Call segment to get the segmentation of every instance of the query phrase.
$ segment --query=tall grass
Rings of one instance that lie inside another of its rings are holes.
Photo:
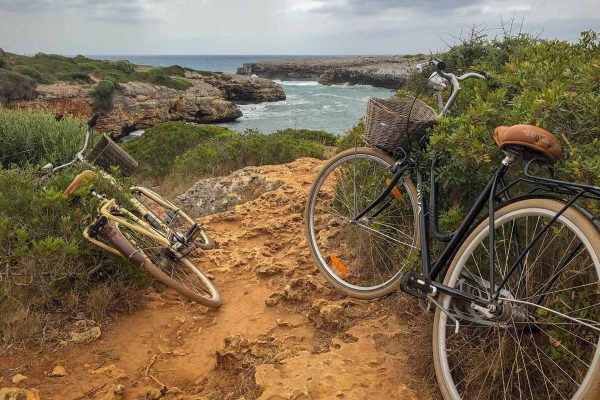
[[[19,110],[13,111],[0,108],[0,166],[5,167],[12,165],[20,166],[31,165],[42,165],[49,162],[56,164],[67,161],[73,157],[83,144],[86,130],[85,121],[71,117],[66,117],[58,122],[52,114],[42,111],[32,112]]]

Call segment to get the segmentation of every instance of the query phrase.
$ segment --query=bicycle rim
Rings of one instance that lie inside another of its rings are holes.
[[[216,288],[212,283],[192,261],[186,258],[176,258],[169,248],[158,242],[151,237],[123,225],[118,225],[118,229],[125,238],[145,255],[150,262],[144,264],[145,269],[158,279],[159,281],[175,290],[183,296],[189,299],[211,307],[218,307],[221,303],[220,294]]]
[[[371,298],[385,294],[394,289],[403,269],[418,246],[414,187],[408,179],[400,181],[383,203],[388,206],[376,216],[377,208],[355,224],[350,221],[381,194],[394,174],[389,171],[391,163],[379,156],[377,152],[370,149],[358,149],[342,153],[328,164],[317,179],[309,196],[307,207],[307,234],[312,253],[320,268],[331,282],[345,293],[356,297]]]
[[[162,205],[141,191],[133,190],[136,199],[147,209],[166,226],[181,233],[186,233],[192,226],[188,219],[190,217],[182,210],[166,199],[155,192],[150,192],[161,199],[167,206]],[[202,249],[205,250],[214,248],[215,243],[202,226],[200,232],[194,243]],[[166,236],[167,232],[160,231]]]
[[[600,332],[600,298],[599,289],[600,263],[598,253],[600,236],[594,226],[574,209],[569,209],[544,233],[540,233],[564,205],[545,198],[518,202],[507,206],[497,212],[495,234],[496,286],[523,253],[522,261],[509,279],[500,297],[505,299],[503,306],[506,312],[502,317],[491,320],[473,311],[469,305],[461,304],[448,297],[443,298],[442,305],[461,320],[460,332],[454,333],[455,325],[444,313],[437,312],[434,327],[434,357],[438,379],[445,399],[499,398],[540,399],[597,399],[600,381],[598,369]],[[467,240],[458,253],[447,275],[446,284],[485,298],[489,287],[489,229],[485,220]]]

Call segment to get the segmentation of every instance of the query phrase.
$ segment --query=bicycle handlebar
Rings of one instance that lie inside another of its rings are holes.
[[[432,76],[432,77],[436,74],[445,79],[452,85],[452,93],[445,104],[443,103],[440,92],[436,88],[436,93],[438,97],[438,103],[440,110],[440,116],[448,114],[449,110],[456,98],[460,90],[460,86],[459,81],[461,81],[473,78],[480,79],[487,81],[491,78],[486,72],[473,71],[467,72],[465,74],[458,76],[450,72],[445,71],[447,66],[445,62],[439,59],[434,58],[425,64],[420,64],[419,67],[426,65],[433,67],[436,70]]]

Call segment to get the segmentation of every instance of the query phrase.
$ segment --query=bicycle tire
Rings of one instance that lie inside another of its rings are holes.
[[[187,285],[173,278],[174,272],[169,276],[167,268],[159,266],[147,255],[148,249],[135,242],[136,241],[146,240],[159,245],[152,248],[154,249],[164,248],[163,244],[158,242],[150,236],[126,227],[117,223],[110,221],[105,233],[112,246],[117,250],[134,265],[143,267],[160,282],[174,290],[184,297],[188,299],[211,308],[218,308],[222,303],[221,297],[218,290],[212,282],[192,261],[185,257],[174,260],[168,260],[175,265],[170,265],[172,272],[180,267],[179,263],[184,267],[183,273],[189,271],[192,275],[190,279],[198,278],[204,293],[200,293],[200,289],[193,290]]]
[[[191,227],[189,221],[193,219],[183,210],[175,205],[169,200],[157,193],[147,188],[135,187],[130,188],[132,194],[136,195],[137,200],[141,202],[147,209],[153,213],[154,217],[159,219],[161,223],[172,229],[176,229],[180,228],[184,225],[187,225],[186,230]],[[200,233],[198,237],[193,243],[202,250],[209,250],[215,248],[215,243],[212,238],[202,226],[200,226]],[[141,190],[147,191],[165,204],[167,204],[171,210],[177,210],[177,216],[171,219],[166,211],[160,211],[159,208],[165,208],[165,206],[157,202],[145,194]],[[161,230],[163,235],[168,233]],[[145,197],[141,197],[142,193]]]
[[[506,332],[500,341],[499,324],[495,327],[469,327],[468,321],[463,321],[463,332],[468,328],[467,332],[480,332],[495,329],[498,334],[498,349],[495,354],[488,353],[482,356],[485,362],[478,367],[488,368],[483,384],[477,381],[478,397],[484,387],[491,387],[494,381],[487,382],[488,377],[495,375],[489,373],[499,366],[495,357],[500,356],[500,367],[502,374],[502,385],[505,386],[504,377],[504,368],[511,363],[502,363],[503,353],[506,358],[514,357],[513,367],[517,365],[516,371],[507,382],[513,385],[502,389],[503,395],[514,396],[514,391],[518,391],[522,398],[564,398],[594,400],[600,400],[600,340],[600,336],[597,342],[589,336],[585,336],[591,349],[596,348],[590,356],[589,368],[579,383],[572,378],[573,385],[564,377],[550,379],[546,374],[563,372],[570,377],[559,363],[574,363],[576,359],[582,362],[575,353],[566,347],[572,343],[566,339],[556,340],[553,336],[554,325],[559,326],[559,332],[564,336],[565,332],[576,329],[580,326],[571,321],[567,323],[561,322],[557,323],[548,317],[556,315],[545,311],[539,314],[536,306],[524,314],[528,320],[521,322],[518,317],[512,316],[505,329],[509,334],[507,339]],[[548,250],[553,241],[546,242],[546,232],[536,240],[542,240],[541,245],[547,247],[538,251],[538,255],[532,258],[533,265],[537,263],[541,256],[551,257],[553,251],[564,255],[559,259],[547,264],[540,264],[548,266],[563,263],[566,256],[567,264],[555,273],[548,269],[544,270],[544,280],[548,275],[553,282],[550,286],[552,291],[545,290],[541,292],[528,290],[528,286],[533,287],[533,283],[527,282],[536,282],[537,275],[542,269],[530,267],[528,258],[523,258],[523,265],[520,275],[515,277],[512,289],[508,290],[509,284],[505,286],[509,293],[502,296],[508,297],[512,296],[515,301],[527,300],[543,294],[544,298],[551,297],[556,297],[560,300],[558,293],[569,290],[573,299],[586,298],[581,294],[585,285],[578,285],[565,289],[557,290],[553,285],[560,282],[568,283],[570,279],[579,279],[588,274],[583,272],[590,267],[595,267],[595,276],[600,278],[600,232],[588,218],[571,206],[557,219],[553,228],[546,231],[553,233],[560,238],[570,232],[573,237],[565,249],[556,246]],[[469,366],[469,349],[478,343],[477,333],[471,333],[460,347],[446,339],[453,335],[446,333],[453,330],[455,324],[449,323],[446,315],[437,309],[435,314],[433,328],[433,350],[434,366],[439,386],[444,399],[449,400],[467,399],[475,396],[460,392],[468,385],[464,381],[464,376],[460,381],[455,382],[461,375],[470,376],[476,376],[479,372],[482,377],[485,370],[467,373]],[[499,257],[494,261],[501,267],[503,259],[516,261],[515,255],[520,252],[520,247],[526,250],[528,246],[521,246],[517,244],[520,235],[525,231],[525,240],[529,236],[527,232],[531,225],[515,222],[520,218],[538,217],[531,237],[533,238],[541,218],[549,221],[563,209],[564,203],[549,198],[535,198],[512,202],[499,208],[495,214],[495,231],[502,229],[503,235],[507,230],[505,226],[511,228],[508,243],[509,248],[504,250],[504,255],[500,249],[495,254]],[[462,245],[455,256],[445,276],[444,284],[453,287],[460,285],[459,280],[464,279],[464,271],[468,271],[466,265],[477,265],[476,250],[482,248],[484,249],[489,237],[488,219],[484,219],[472,232]],[[577,258],[586,249],[591,263],[583,270],[578,270],[576,266],[573,274],[567,267],[573,260],[569,254],[575,254],[580,247],[581,251],[577,253]],[[521,381],[523,374],[530,383],[534,380],[534,385],[529,384],[529,391],[523,396]],[[505,341],[510,341],[511,337],[518,345],[511,351],[503,351]],[[452,307],[451,298],[443,295],[440,302],[447,310]],[[567,388],[572,386],[566,397],[560,393],[555,385]],[[528,335],[519,332],[515,335],[509,333],[511,328],[516,332],[520,329],[518,323],[522,324],[524,332],[529,331]],[[460,353],[455,356],[457,365],[450,365],[450,359],[453,352],[457,353],[460,348]],[[534,350],[537,355],[537,359],[532,358],[526,350]],[[552,332],[549,338],[541,334],[545,332],[544,326]],[[583,337],[574,334],[572,340],[581,341]],[[510,248],[512,240],[517,251],[511,253]],[[487,395],[493,397],[502,393],[496,392],[491,392]],[[506,240],[497,239],[496,243],[506,244]],[[583,308],[575,308],[573,312],[582,312]],[[568,228],[564,232],[556,224]],[[574,244],[578,244],[573,251],[568,251]],[[525,297],[519,298],[518,292],[524,293]],[[590,284],[595,287],[599,284],[597,281]],[[494,334],[488,332],[488,340]],[[554,355],[552,348],[558,349]],[[583,322],[588,321],[580,317],[576,314]],[[517,234],[513,236],[513,232],[522,232]],[[535,343],[546,343],[539,346]],[[527,297],[527,293],[535,295]],[[508,301],[509,304],[519,304]],[[478,265],[486,266],[483,262]],[[496,369],[496,378],[499,373]],[[534,242],[532,249],[536,248]],[[518,383],[518,389],[514,387]],[[567,353],[564,348],[572,354]],[[475,281],[471,280],[470,285]],[[463,343],[457,340],[456,343]],[[543,221],[540,226],[544,226]],[[485,345],[485,341],[480,342]]]
[[[315,225],[315,210],[318,204],[321,188],[328,177],[339,167],[348,162],[353,162],[357,159],[370,160],[381,166],[382,170],[387,170],[395,164],[395,160],[390,156],[375,149],[366,147],[360,147],[343,151],[333,158],[324,166],[314,182],[309,192],[305,212],[305,233],[311,254],[323,276],[340,292],[349,296],[362,299],[372,299],[381,297],[390,293],[396,289],[400,282],[402,269],[390,271],[390,278],[377,285],[363,286],[348,281],[340,276],[333,268],[326,259],[326,255],[319,245]],[[405,175],[397,186],[397,196],[404,196],[410,204],[404,206],[410,209],[408,219],[415,225],[406,230],[404,240],[408,241],[411,248],[410,252],[419,247],[419,228],[417,220],[417,192],[415,186],[409,176]],[[387,184],[382,175],[381,180],[375,180],[381,188],[380,193]],[[328,255],[332,264],[341,262],[336,256]],[[363,269],[364,263],[355,262],[355,269]],[[369,200],[374,200],[378,193]],[[343,264],[344,269],[350,269]],[[395,236],[401,232],[395,232]],[[363,186],[368,186],[365,182]],[[340,266],[336,267],[340,271]]]

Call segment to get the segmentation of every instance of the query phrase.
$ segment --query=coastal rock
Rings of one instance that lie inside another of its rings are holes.
[[[98,127],[106,131],[119,134],[147,128],[161,122],[176,120],[181,120],[198,123],[216,123],[233,121],[242,116],[242,112],[235,103],[254,103],[266,101],[275,101],[285,99],[282,87],[266,79],[218,74],[188,73],[187,79],[193,86],[181,91],[162,86],[143,82],[133,82],[121,83],[113,97],[114,109],[100,120]],[[88,118],[92,113],[92,93],[95,85],[62,83],[47,85],[38,85],[37,90],[39,94],[35,100],[11,102],[12,108],[42,108],[57,114],[68,114]]]
[[[254,76],[233,75],[223,74],[214,74],[208,77],[194,72],[187,72],[185,77],[189,80],[193,80],[200,79],[214,87],[220,90],[225,100],[233,102],[237,104],[251,104],[265,102],[271,102],[285,100],[286,96],[282,87],[271,80]]]
[[[318,82],[322,84],[327,85],[342,83],[347,83],[351,85],[357,85],[357,84],[396,89],[401,87],[405,82],[410,70],[410,66],[397,63],[386,63],[369,66],[342,68],[338,68],[326,71],[319,78]]]
[[[292,80],[305,80],[318,81],[323,84],[362,84],[394,89],[399,88],[404,82],[410,68],[416,64],[425,60],[425,56],[418,55],[416,56],[383,56],[361,57],[336,57],[305,59],[267,61],[244,64],[237,72],[242,75],[255,75],[271,79]]]
[[[248,167],[237,171],[226,177],[210,178],[203,179],[199,181],[186,192],[178,197],[179,204],[191,210],[198,215],[206,215],[222,212],[235,206],[257,198],[264,193],[274,190],[283,185],[282,181],[268,181],[251,167]]]

